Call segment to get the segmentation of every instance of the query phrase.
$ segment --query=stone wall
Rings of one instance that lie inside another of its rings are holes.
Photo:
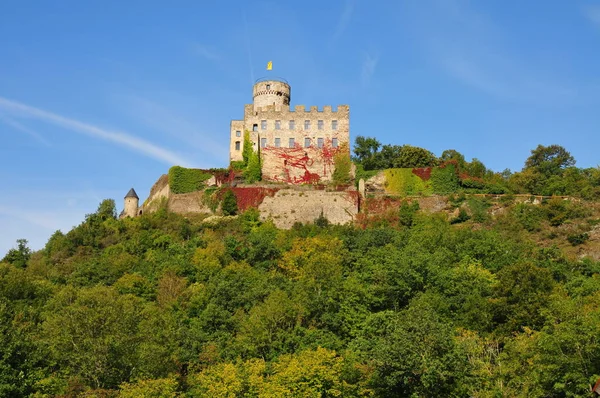
[[[184,194],[171,194],[168,199],[167,205],[169,210],[173,212],[182,214],[191,213],[196,213],[213,214],[209,207],[204,204],[202,200],[204,191],[200,191]]]
[[[150,190],[149,197],[145,201],[142,206],[142,212],[151,212],[156,210],[160,204],[162,198],[168,199],[171,194],[170,191],[168,176],[167,174],[163,174],[155,183]]]
[[[358,211],[358,196],[356,191],[348,191],[334,192],[314,190],[305,190],[281,189],[273,197],[265,197],[262,203],[258,208],[263,220],[271,219],[278,228],[287,229],[291,228],[295,222],[299,222],[303,223],[312,222],[322,213],[332,224],[344,224],[353,221]]]

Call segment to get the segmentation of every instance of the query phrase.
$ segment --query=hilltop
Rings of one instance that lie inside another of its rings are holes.
[[[366,397],[415,396],[534,397],[587,395],[600,374],[600,202],[566,189],[563,196],[481,193],[465,187],[460,176],[476,162],[461,163],[457,158],[443,160],[442,174],[453,168],[460,188],[446,195],[425,192],[411,197],[383,192],[365,190],[364,205],[353,222],[334,226],[323,213],[306,223],[296,223],[282,230],[251,206],[242,211],[230,185],[224,185],[218,211],[235,215],[180,214],[169,210],[168,201],[155,204],[154,211],[119,219],[114,200],[105,200],[81,224],[65,234],[56,231],[41,251],[32,253],[23,240],[0,261],[0,396],[124,397],[155,396],[327,396]],[[426,190],[437,166],[425,165],[376,171],[357,158],[357,173],[372,173],[372,189],[377,189],[377,175],[401,176],[403,182],[393,187],[416,187],[409,179],[419,178]],[[548,178],[536,184],[544,189],[555,177],[543,174],[543,161],[519,173]],[[588,173],[569,166],[552,169],[561,176]],[[485,186],[495,174],[486,171],[481,178]],[[598,192],[590,177],[589,192]],[[305,192],[320,192],[313,185]]]

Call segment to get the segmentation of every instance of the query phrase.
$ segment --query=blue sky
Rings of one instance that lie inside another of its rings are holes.
[[[520,170],[531,149],[538,144],[563,144],[575,157],[579,167],[597,167],[600,139],[600,1],[557,0],[503,1],[421,0],[399,1],[348,0],[289,2],[281,1],[147,1],[41,1],[3,0],[0,9],[0,257],[20,238],[27,238],[34,249],[41,248],[55,229],[66,231],[96,209],[102,198],[115,198],[120,211],[125,193],[134,186],[143,201],[154,181],[174,164],[202,167],[226,167],[229,120],[241,118],[244,104],[251,101],[251,82],[267,75],[266,62],[273,60],[273,75],[285,77],[292,86],[292,105],[351,105],[351,139],[358,135],[375,136],[383,143],[418,145],[439,154],[445,149],[457,149],[469,159],[476,157],[493,170]]]

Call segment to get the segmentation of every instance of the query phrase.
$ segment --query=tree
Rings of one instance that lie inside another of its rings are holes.
[[[431,152],[423,148],[413,146],[409,145],[402,145],[399,158],[394,161],[394,167],[406,168],[427,167],[435,166],[437,163],[437,159],[435,155]]]
[[[450,160],[454,160],[458,162],[459,170],[465,167],[466,163],[465,157],[459,152],[453,149],[449,149],[443,151],[440,157],[441,162],[446,162]]]
[[[136,353],[139,342],[137,330],[141,315],[140,300],[130,295],[121,296],[112,288],[100,286],[88,289],[77,289],[68,287],[58,294],[50,304],[46,320],[43,325],[43,339],[52,357],[65,373],[79,376],[90,386],[97,388],[115,387],[128,379],[136,364]]]
[[[112,219],[117,219],[117,214],[116,205],[114,199],[104,199],[99,205],[96,213],[100,218],[101,220]]]
[[[31,249],[27,246],[28,242],[26,239],[17,239],[17,248],[10,249],[2,261],[10,263],[17,267],[26,268],[27,262],[31,256]]]
[[[557,145],[552,145],[548,146],[538,145],[535,149],[531,151],[531,156],[525,161],[525,169],[534,169],[547,177],[558,174],[564,169],[571,166],[574,166],[576,162],[574,158],[564,147]]]
[[[375,161],[375,156],[379,149],[381,145],[377,139],[370,137],[357,136],[355,140],[355,144],[353,150],[357,162],[362,164],[365,170],[372,170],[377,168],[377,165]]]

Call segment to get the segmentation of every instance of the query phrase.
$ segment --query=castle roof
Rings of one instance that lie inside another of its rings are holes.
[[[126,194],[125,198],[133,197],[134,198],[139,199],[139,198],[137,194],[134,189],[135,188],[131,188],[127,194]]]

